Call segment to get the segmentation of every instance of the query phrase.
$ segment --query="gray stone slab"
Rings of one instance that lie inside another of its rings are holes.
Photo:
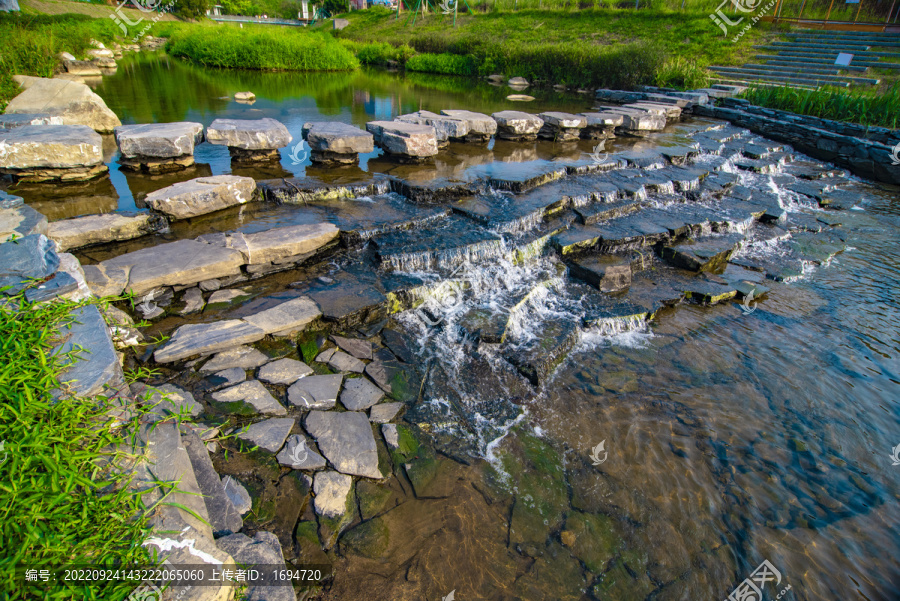
[[[295,423],[294,418],[272,418],[248,426],[245,431],[238,434],[238,438],[260,447],[272,453],[277,453],[282,447]]]
[[[95,93],[86,85],[80,82],[43,78],[28,78],[24,91],[10,101],[5,110],[6,115],[43,113],[59,117],[64,125],[83,125],[101,133],[112,132],[115,127],[121,125],[119,118],[106,105],[102,98]]]
[[[174,158],[186,155],[193,155],[195,146],[203,140],[203,127],[201,123],[187,122],[174,122],[172,123],[128,125],[119,126],[115,128],[116,141],[122,155],[127,158]]]
[[[145,197],[144,202],[154,210],[164,213],[174,219],[186,219],[251,202],[255,199],[256,183],[253,178],[233,175],[218,175],[209,177],[202,177],[179,183],[151,192]]]
[[[235,534],[218,539],[216,543],[222,550],[232,555],[238,564],[249,566],[278,566],[274,569],[285,569],[285,564],[281,545],[276,535],[263,531],[256,533],[253,539],[241,533]],[[248,601],[296,601],[297,598],[292,586],[277,585],[269,586],[250,584],[243,593],[243,600]]]
[[[252,499],[244,486],[239,482],[227,474],[222,480],[223,490],[240,515],[247,514],[252,508]]]
[[[382,435],[389,449],[397,449],[399,446],[399,432],[396,424],[382,424],[381,429]]]
[[[322,315],[316,303],[309,298],[304,296],[286,302],[251,316],[245,317],[243,321],[262,330],[265,334],[288,335],[302,330],[310,323]]]
[[[307,415],[305,423],[306,429],[315,439],[319,448],[324,455],[339,472],[347,474],[379,479],[383,477],[378,468],[378,454],[371,426],[365,414],[352,411],[341,413],[317,411],[312,411]]]
[[[201,372],[217,372],[225,369],[234,368],[239,368],[243,370],[256,368],[264,364],[268,361],[268,357],[258,350],[252,347],[240,345],[217,354],[203,365],[200,369]]]
[[[465,137],[469,132],[469,123],[465,120],[459,119],[422,110],[414,113],[399,116],[394,119],[397,121],[427,125],[434,127],[437,137],[440,142],[447,142],[452,139],[460,139]]]
[[[304,137],[313,151],[326,152],[341,154],[351,154],[368,153],[374,151],[374,136],[369,132],[342,122],[309,122],[303,126]]]
[[[30,303],[35,303],[44,302],[65,295],[78,289],[78,283],[72,275],[63,271],[59,271],[48,280],[32,286],[25,290],[25,299]]]
[[[314,506],[317,514],[330,518],[336,518],[342,516],[345,512],[348,504],[347,499],[352,487],[352,477],[332,471],[325,471],[316,474],[313,487],[315,495]]]
[[[324,222],[282,227],[251,234],[240,233],[221,235],[215,238],[209,237],[201,237],[203,241],[214,246],[222,246],[240,251],[243,255],[246,263],[252,265],[258,265],[281,261],[291,257],[303,258],[336,240],[341,233],[334,224]]]
[[[366,340],[352,339],[339,336],[331,336],[332,340],[342,349],[348,353],[359,359],[371,360],[373,357],[373,350],[372,343]]]
[[[241,320],[226,320],[207,324],[189,324],[181,326],[175,331],[168,343],[155,351],[154,357],[157,362],[164,363],[176,361],[196,355],[205,355],[243,344],[255,342],[266,336],[264,331]]]
[[[334,369],[338,371],[344,372],[363,373],[365,370],[365,364],[361,361],[350,355],[341,351],[335,351],[328,360],[327,364]]]
[[[497,130],[497,123],[491,116],[484,114],[466,110],[442,110],[441,114],[468,122],[469,133],[480,134],[488,137],[493,135]]]
[[[222,403],[244,402],[253,406],[259,413],[271,415],[286,415],[286,410],[268,391],[258,380],[251,380],[212,394],[215,400]]]
[[[6,114],[0,115],[0,130],[6,130],[31,125],[63,125],[62,117],[45,113],[23,113],[21,114]]]
[[[322,375],[309,376],[299,379],[288,388],[288,400],[292,405],[306,409],[330,409],[335,406],[343,379],[343,375],[338,374]]]
[[[495,113],[491,116],[497,122],[497,132],[499,137],[507,137],[536,136],[538,132],[544,123],[543,119],[536,115],[524,112],[508,110]]]
[[[383,391],[377,386],[364,377],[358,378],[349,378],[345,381],[343,390],[340,395],[340,401],[349,411],[363,411],[376,404],[381,401],[384,396]]]
[[[130,386],[131,394],[140,399],[145,407],[152,407],[149,414],[154,421],[158,421],[185,414],[195,417],[202,412],[202,405],[196,401],[191,393],[172,384],[165,384],[157,387],[147,386],[141,383],[135,383]]]
[[[206,129],[206,141],[212,144],[238,148],[245,150],[268,150],[282,148],[286,146],[292,141],[292,137],[285,126],[280,122],[270,117],[257,120],[215,119]]]
[[[78,396],[88,397],[100,394],[107,386],[117,389],[125,389],[124,376],[106,324],[98,309],[94,304],[74,309],[71,314],[74,319],[59,331],[59,337],[65,341],[53,350],[53,355],[63,355],[80,347],[85,350],[77,352],[79,359],[65,363],[66,367],[59,379],[63,384],[61,393],[70,392]]]
[[[276,458],[280,464],[293,469],[308,470],[314,470],[323,468],[327,465],[324,458],[309,447],[306,439],[303,435],[294,434],[288,438],[283,449],[277,454]]]
[[[242,369],[238,367],[233,367],[217,372],[209,377],[215,383],[217,388],[223,388],[236,385],[246,381],[246,372]]]
[[[182,433],[182,442],[191,462],[196,479],[205,504],[214,536],[220,536],[238,532],[243,526],[241,515],[236,508],[225,491],[221,479],[215,470],[205,445],[196,433],[192,432]]]
[[[257,376],[260,380],[279,385],[291,385],[299,379],[311,375],[315,373],[309,366],[302,362],[291,358],[283,358],[264,365],[259,370]]]
[[[383,403],[375,405],[369,410],[369,419],[371,423],[386,424],[395,418],[403,407],[405,404],[398,402],[392,402],[388,403]]]
[[[425,125],[391,121],[374,121],[367,123],[366,128],[373,135],[375,143],[379,145],[391,154],[415,158],[426,158],[438,154],[438,140],[434,127]]]
[[[587,121],[584,116],[561,112],[555,112],[552,111],[540,113],[538,116],[546,123],[559,128],[567,129],[574,128],[579,129],[587,126]]]
[[[149,213],[129,215],[117,213],[89,215],[68,219],[58,220],[48,225],[48,236],[57,242],[60,251],[64,251],[109,242],[129,240],[162,230],[167,226],[165,218]]]
[[[28,125],[5,131],[0,136],[0,169],[18,170],[48,168],[57,169],[68,169],[97,166],[103,162],[102,145],[102,137],[89,127],[82,125]]]

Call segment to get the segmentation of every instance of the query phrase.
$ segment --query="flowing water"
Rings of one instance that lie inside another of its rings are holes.
[[[848,250],[821,264],[797,264],[785,282],[766,281],[769,294],[757,303],[664,307],[651,322],[631,307],[597,313],[587,289],[567,278],[562,263],[544,250],[539,218],[512,205],[499,223],[488,219],[464,254],[441,246],[440,238],[459,234],[453,227],[407,234],[408,251],[381,257],[393,277],[415,279],[422,306],[394,316],[425,370],[424,397],[406,416],[432,435],[438,450],[427,487],[401,477],[387,483],[383,511],[361,517],[379,528],[378,544],[327,553],[296,540],[297,559],[334,563],[335,579],[313,598],[349,600],[725,599],[766,560],[780,575],[763,585],[764,598],[817,599],[900,599],[900,466],[890,456],[900,441],[900,235],[898,190],[856,181],[859,198],[854,209],[840,212]],[[296,137],[306,120],[335,119],[359,124],[421,109],[465,108],[488,113],[503,109],[584,111],[590,103],[576,96],[542,95],[529,106],[506,102],[504,89],[462,80],[372,72],[305,75],[214,71],[159,57],[127,61],[96,89],[124,122],[195,120],[208,125],[215,117],[280,119]],[[534,173],[593,150],[587,141],[563,148],[549,142],[515,146],[499,142],[487,148],[453,147],[432,166],[399,166],[372,152],[350,171],[328,172],[293,159],[285,148],[279,168],[253,177],[305,176],[331,181],[387,172],[414,182]],[[227,149],[203,144],[197,151],[198,169],[166,179],[127,175],[117,169],[110,151],[111,179],[86,186],[84,194],[64,204],[43,186],[20,190],[25,199],[55,218],[139,207],[141,195],[179,179],[231,172]],[[355,218],[364,239],[378,239],[380,220],[317,208],[264,203],[173,226],[163,239],[193,236],[211,231],[261,231],[273,225]],[[536,387],[525,381],[485,335],[502,315],[504,349],[528,349],[551,335],[566,338],[573,347],[560,365]],[[791,215],[818,210],[786,191],[769,175],[740,173],[741,184],[773,192]],[[663,137],[614,142],[611,148],[638,151],[691,142],[689,122]],[[751,238],[737,257],[787,261],[786,240]],[[689,181],[651,190],[648,201],[661,210],[692,186]],[[367,199],[382,217],[404,214],[399,198],[388,194]],[[246,88],[258,94],[255,105],[240,105],[227,98]],[[85,252],[85,261],[123,252],[122,246]],[[754,232],[738,218],[715,233]],[[486,191],[502,204],[503,191]]]

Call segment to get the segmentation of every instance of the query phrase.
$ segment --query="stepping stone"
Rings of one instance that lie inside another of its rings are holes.
[[[262,330],[241,320],[225,320],[208,324],[189,324],[181,326],[175,331],[168,343],[154,352],[154,359],[160,363],[173,362],[196,355],[206,355],[242,344],[253,343],[263,338],[267,334]]]
[[[585,119],[586,123],[585,127],[581,131],[581,137],[589,139],[607,139],[615,137],[615,128],[623,126],[623,119],[622,115],[609,113],[595,112],[590,112],[577,115]]]
[[[372,343],[366,340],[352,339],[346,338],[339,336],[331,336],[332,340],[342,349],[359,359],[371,360],[373,357]]]
[[[237,367],[233,367],[215,373],[207,378],[214,385],[216,389],[219,389],[239,384],[247,380],[245,370]]]
[[[335,351],[327,361],[327,364],[334,369],[338,371],[344,372],[363,373],[365,369],[365,364],[361,361],[342,351]]]
[[[114,112],[108,108],[102,98],[91,90],[87,85],[78,82],[44,78],[28,77],[19,82],[25,90],[10,101],[5,110],[5,115],[22,114],[48,114],[61,119],[62,124],[87,126],[99,133],[111,133],[121,122]]]
[[[675,266],[694,271],[713,271],[718,269],[728,262],[732,255],[741,245],[744,237],[738,233],[722,236],[713,236],[696,240],[688,240],[672,246],[665,246],[662,250],[662,258]]]
[[[439,149],[436,131],[432,126],[388,121],[374,121],[367,123],[366,128],[374,137],[374,142],[390,154],[404,160],[414,161],[423,160],[438,154]]]
[[[347,501],[352,487],[352,477],[333,471],[324,471],[316,474],[313,485],[315,510],[317,514],[330,518],[336,518],[342,516],[346,511],[348,505]]]
[[[9,174],[19,181],[30,182],[59,181],[81,181],[96,177],[107,172],[108,168],[103,164],[102,137],[85,125],[28,125],[6,131],[0,141],[0,174]]]
[[[316,411],[312,411],[307,415],[305,423],[306,429],[315,439],[320,450],[337,471],[347,474],[379,479],[384,478],[378,468],[378,454],[371,426],[365,414],[353,411],[341,413]]]
[[[287,336],[303,330],[311,322],[319,318],[322,314],[317,305],[310,298],[303,296],[288,301],[250,316],[242,318],[245,322],[258,328],[266,334],[272,334],[276,336]]]
[[[497,137],[502,139],[516,141],[528,141],[535,140],[544,122],[539,116],[519,111],[513,111],[509,110],[495,113],[491,116],[497,122]]]
[[[259,379],[277,385],[291,385],[299,379],[312,375],[314,372],[309,366],[302,362],[289,358],[284,358],[266,364],[259,369],[257,376]]]
[[[653,115],[643,111],[638,111],[622,108],[615,108],[597,107],[600,112],[621,116],[623,120],[621,127],[622,131],[638,135],[652,131],[658,131],[664,129],[666,124],[665,116]]]
[[[98,265],[108,272],[110,267],[119,267],[128,271],[128,283],[126,287],[136,295],[141,296],[156,288],[176,285],[191,286],[205,280],[238,275],[244,262],[243,256],[239,251],[216,247],[192,240],[180,240],[175,242],[158,245],[129,253],[102,262]]]
[[[631,259],[615,255],[599,255],[571,261],[568,265],[573,276],[585,281],[603,292],[616,292],[626,289],[631,285],[632,277]]]
[[[258,413],[276,415],[286,415],[286,410],[268,391],[258,380],[252,380],[212,394],[213,399],[221,403],[229,403],[244,402],[254,407]]]
[[[639,101],[645,97],[645,93],[641,92],[603,89],[597,89],[595,93],[595,98],[601,101],[615,103],[622,103]]]
[[[583,116],[560,112],[545,112],[538,115],[544,122],[544,124],[539,132],[540,137],[557,141],[567,141],[579,139],[582,130],[587,124],[587,119]]]
[[[239,160],[267,160],[279,158],[278,149],[286,146],[293,140],[285,125],[270,117],[257,120],[216,119],[206,130],[206,140],[211,144],[228,146],[232,159]]]
[[[249,91],[245,91],[243,92],[238,92],[234,94],[235,101],[252,103],[256,98],[255,94]]]
[[[224,490],[223,484],[213,465],[208,452],[203,442],[194,431],[182,432],[181,440],[190,460],[199,489],[202,494],[214,536],[220,536],[229,534],[239,531],[243,525],[241,515]]]
[[[314,470],[324,468],[326,464],[325,458],[308,447],[306,438],[302,435],[294,434],[289,437],[284,447],[275,457],[280,464],[293,469]]]
[[[490,116],[480,113],[464,110],[442,110],[440,114],[465,121],[468,126],[468,132],[464,140],[468,142],[486,143],[497,131],[497,122]]]
[[[150,213],[132,214],[112,213],[99,215],[88,215],[80,217],[55,221],[49,225],[48,236],[56,241],[60,252],[103,243],[135,239],[144,235],[161,231],[167,227],[166,219]]]
[[[248,513],[252,508],[252,499],[246,489],[241,483],[234,479],[228,474],[222,479],[222,483],[225,493],[240,515]]]
[[[383,399],[384,395],[383,391],[365,378],[349,378],[345,381],[343,390],[340,395],[340,401],[349,411],[362,411],[377,404]]]
[[[418,112],[405,115],[401,115],[395,118],[396,121],[426,125],[434,127],[439,145],[444,148],[450,141],[464,141],[469,133],[469,123],[464,120],[436,114],[429,111],[418,111]]]
[[[261,531],[256,533],[252,539],[245,534],[239,533],[217,539],[215,543],[218,547],[232,556],[236,565],[243,566],[266,566],[261,572],[267,569],[280,570],[285,570],[286,566],[281,545],[277,536],[269,532]],[[247,585],[243,593],[245,599],[252,600],[279,601],[296,601],[296,595],[291,585],[277,584],[268,585],[257,583]],[[272,576],[262,578],[262,583],[271,583],[276,582]]]
[[[682,112],[680,108],[673,104],[665,104],[649,102],[639,102],[626,105],[622,108],[632,108],[636,110],[642,110],[652,114],[665,117],[667,122],[679,120]]]
[[[305,409],[330,409],[335,406],[343,379],[342,374],[334,374],[330,375],[312,375],[301,378],[289,387],[287,392],[289,402],[293,405]]]
[[[194,149],[203,139],[203,127],[201,123],[186,122],[128,125],[115,127],[116,142],[121,154],[120,162],[125,168],[158,173],[179,170],[194,164]]]
[[[143,201],[154,210],[164,213],[174,219],[186,219],[210,213],[249,202],[255,199],[256,183],[253,178],[230,175],[218,175],[220,176],[202,177],[179,183],[149,193]]]
[[[311,161],[315,163],[328,164],[356,164],[360,153],[370,153],[374,151],[374,138],[372,134],[354,126],[340,122],[310,122],[303,125],[302,135],[309,144],[311,151]]]
[[[30,114],[6,114],[0,115],[0,130],[7,130],[30,125],[64,125],[62,117],[48,114],[49,113],[34,113]]]
[[[295,423],[294,418],[271,418],[248,426],[246,430],[237,434],[237,437],[247,441],[253,445],[258,446],[274,454],[281,449]]]
[[[197,240],[215,247],[223,247],[240,251],[247,265],[268,265],[275,264],[289,266],[298,261],[308,259],[314,252],[338,240],[340,232],[336,226],[330,223],[315,223],[275,228],[252,234],[237,233],[233,234],[220,234],[201,236]]]
[[[405,403],[395,402],[377,404],[369,410],[369,419],[371,423],[386,424],[395,418],[403,407]]]
[[[200,372],[216,372],[227,369],[234,368],[239,368],[243,370],[252,369],[260,366],[264,364],[268,361],[268,357],[258,350],[252,347],[242,345],[217,354],[200,368]]]

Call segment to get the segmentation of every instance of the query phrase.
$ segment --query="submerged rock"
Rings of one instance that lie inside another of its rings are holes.
[[[341,413],[311,411],[306,418],[305,424],[308,432],[315,438],[320,450],[336,469],[342,473],[378,479],[383,477],[378,466],[378,454],[371,426],[365,414],[352,411]]]
[[[224,491],[240,515],[247,514],[252,508],[252,499],[244,486],[239,482],[227,474],[222,480],[222,483]]]

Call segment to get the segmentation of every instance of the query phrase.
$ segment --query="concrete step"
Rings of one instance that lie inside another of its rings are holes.
[[[866,78],[840,74],[835,70],[828,70],[809,67],[805,68],[793,66],[785,67],[762,65],[756,65],[746,64],[741,67],[743,69],[776,74],[795,74],[802,76],[813,77],[839,81],[845,81],[856,84],[864,85],[868,84],[873,85],[877,85],[881,80],[877,78]]]
[[[735,75],[746,76],[752,76],[760,78],[783,81],[787,83],[794,81],[800,83],[811,84],[824,83],[845,86],[851,83],[862,84],[876,84],[881,80],[871,80],[853,81],[860,78],[848,78],[832,76],[824,76],[810,75],[806,77],[794,76],[782,73],[763,70],[746,69],[733,67],[723,67],[713,66],[708,69],[716,72]]]
[[[766,65],[781,66],[802,66],[807,65],[824,68],[834,66],[834,61],[830,59],[816,59],[797,57],[762,55],[755,55],[754,58],[758,60],[766,60]],[[854,65],[849,66],[841,66],[840,71],[866,72],[869,67]]]
[[[800,84],[810,86],[816,86],[825,83],[844,88],[850,88],[849,82],[840,82],[826,81],[816,78],[794,77],[749,71],[732,67],[710,67],[709,70],[721,74],[750,81],[767,81],[783,85],[788,84]]]
[[[745,87],[752,85],[759,87],[784,87],[784,82],[770,81],[750,80],[727,76],[719,77],[714,76],[710,78],[711,85],[725,85]],[[795,89],[813,90],[819,87],[815,84],[802,84],[792,83],[791,87]]]
[[[827,57],[837,57],[838,53],[844,51],[843,49],[838,50],[834,49],[818,49],[789,46],[757,45],[753,48],[757,50],[774,51],[786,55],[816,56]],[[852,51],[855,57],[880,58],[900,58],[900,53],[894,53],[874,51]]]
[[[771,42],[770,44],[775,47],[788,48],[802,48],[827,50],[831,51],[837,49],[840,51],[854,52],[859,51],[870,51],[870,46],[863,44],[841,44],[838,49],[838,45],[828,44],[807,43],[785,42]]]
[[[815,67],[811,65],[792,64],[780,65],[768,63],[764,64],[745,63],[742,68],[748,69],[769,71],[786,73],[810,74],[836,76],[841,76],[840,71],[836,68]]]
[[[787,36],[793,38],[792,43],[799,43],[804,44],[808,43],[829,44],[863,44],[880,47],[900,47],[900,39],[895,35],[889,35],[882,38],[867,36],[812,36],[792,34],[784,34]]]

